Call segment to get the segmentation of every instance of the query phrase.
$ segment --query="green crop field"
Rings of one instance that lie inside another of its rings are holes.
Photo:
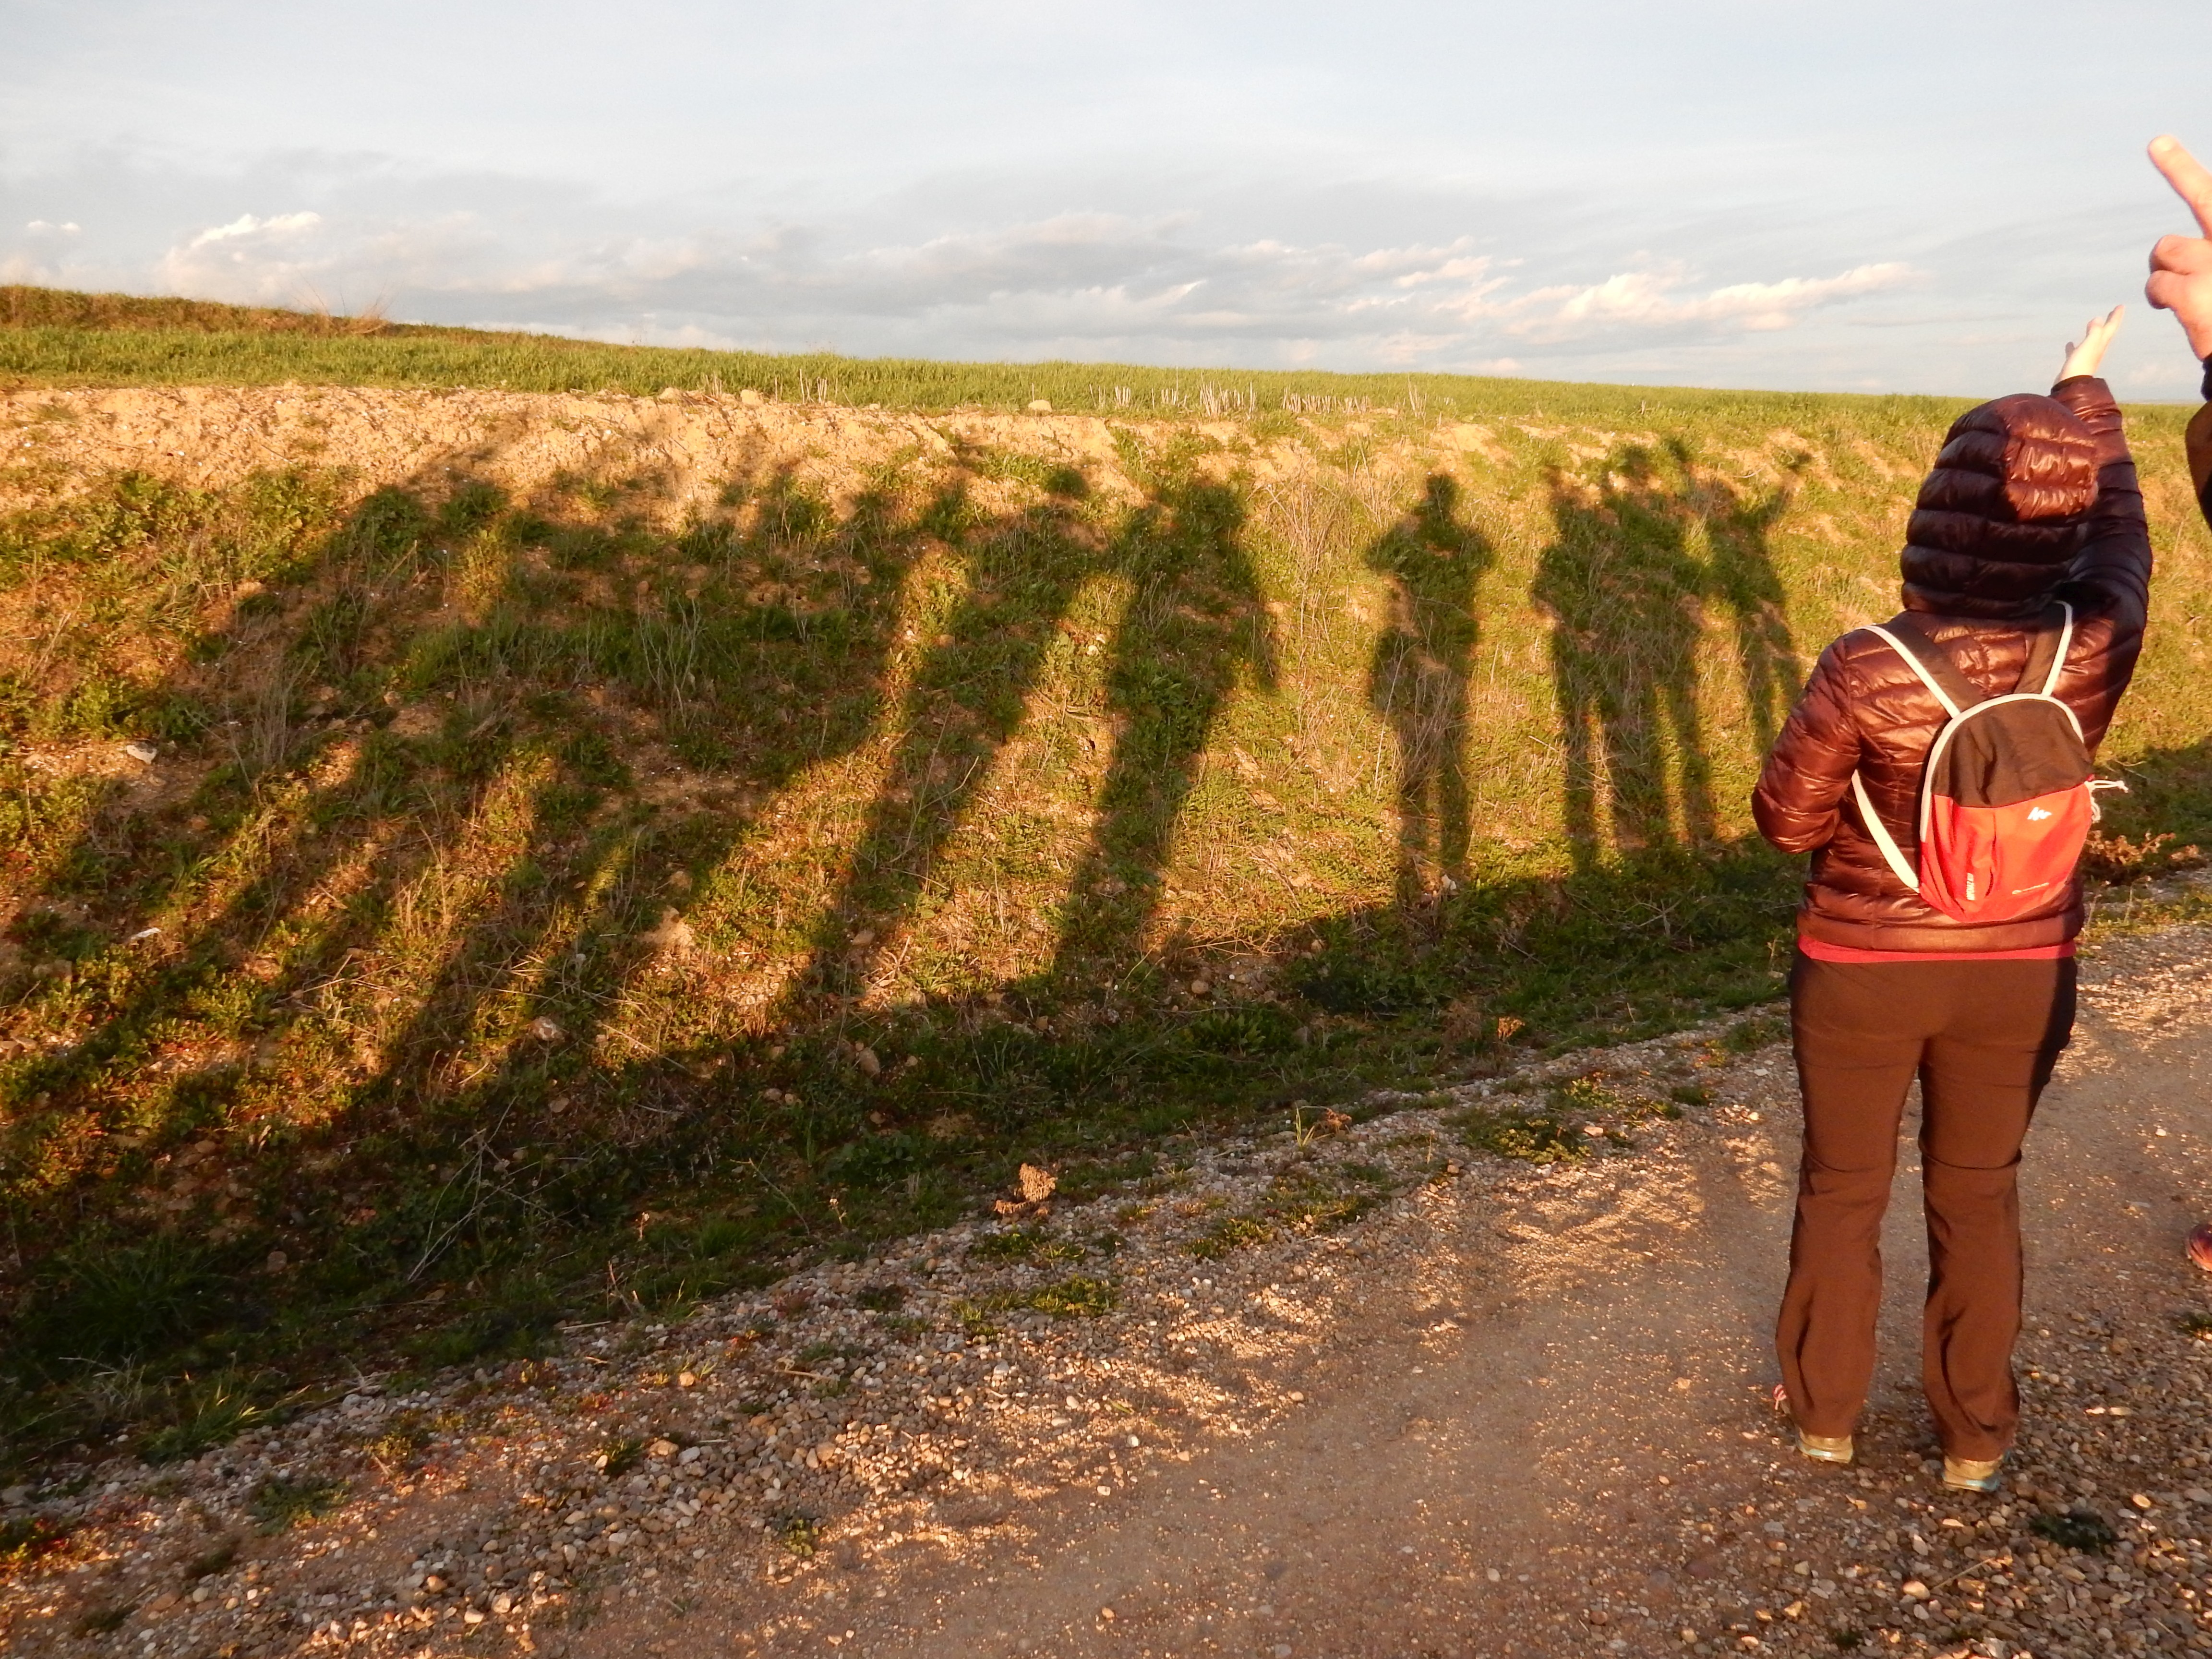
[[[199,1451],[341,1370],[428,1367],[529,1352],[563,1318],[659,1314],[817,1255],[975,1212],[1024,1160],[1053,1167],[1068,1194],[1173,1176],[1188,1134],[1498,1069],[1516,1055],[1668,1029],[1778,995],[1797,871],[1750,836],[1746,797],[1765,746],[1825,641],[1895,608],[1895,552],[1913,489],[1959,404],[1936,399],[1709,392],[1463,379],[869,362],[626,348],[203,306],[0,289],[0,1414],[8,1463],[122,1436],[158,1457]],[[2149,651],[2104,763],[2134,785],[2095,852],[2103,913],[2133,914],[2125,885],[2212,846],[2209,540],[2181,468],[2179,409],[2133,410],[2161,562]]]

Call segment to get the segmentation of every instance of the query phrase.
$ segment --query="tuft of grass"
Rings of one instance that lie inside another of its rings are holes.
[[[27,1352],[65,1362],[121,1362],[135,1360],[189,1339],[231,1314],[218,1261],[210,1251],[171,1235],[159,1234],[142,1242],[126,1243],[90,1236],[47,1260],[17,1323]]]
[[[1575,1126],[1553,1115],[1477,1107],[1452,1119],[1452,1126],[1471,1149],[1500,1158],[1540,1164],[1579,1161],[1590,1156],[1588,1140]]]
[[[240,1547],[240,1540],[227,1537],[210,1550],[191,1559],[184,1567],[183,1575],[186,1582],[193,1582],[226,1571],[236,1562]]]
[[[347,1495],[344,1483],[337,1480],[270,1478],[259,1484],[249,1499],[249,1509],[264,1533],[273,1534],[318,1520],[337,1510]]]
[[[2030,1519],[2031,1530],[2065,1549],[2101,1553],[2117,1542],[2117,1534],[2106,1518],[2087,1508],[2078,1507],[2062,1512],[2041,1512]]]
[[[362,1449],[387,1480],[404,1470],[428,1444],[432,1436],[429,1423],[422,1412],[411,1409],[395,1413],[386,1420],[383,1431],[366,1443]]]
[[[594,1461],[596,1468],[611,1480],[627,1474],[638,1465],[645,1452],[646,1443],[643,1438],[627,1437],[610,1442],[603,1446]]]
[[[2175,1327],[2184,1334],[2200,1339],[2212,1338],[2212,1314],[2201,1311],[2190,1311],[2176,1316]]]
[[[74,1633],[82,1638],[109,1634],[120,1628],[136,1610],[136,1603],[124,1602],[91,1609],[79,1617],[73,1626]]]
[[[1041,1229],[1011,1228],[984,1233],[970,1246],[969,1255],[979,1261],[994,1263],[1043,1263],[1081,1261],[1087,1250],[1081,1240],[1053,1235]]]
[[[1111,1283],[1100,1279],[1076,1276],[1024,1292],[1018,1305],[1058,1318],[1098,1318],[1113,1310],[1118,1296]]]
[[[1761,1015],[1738,1022],[1720,1037],[1719,1046],[1727,1053],[1741,1054],[1752,1053],[1787,1037],[1790,1032],[1786,1018],[1776,1015]]]
[[[905,1286],[895,1284],[881,1284],[864,1287],[854,1294],[854,1305],[866,1311],[879,1313],[894,1313],[904,1304],[908,1293]]]
[[[776,1516],[770,1524],[779,1546],[788,1554],[801,1560],[811,1559],[817,1553],[823,1540],[823,1529],[820,1522],[812,1517],[796,1514]]]
[[[1273,1235],[1273,1230],[1266,1221],[1250,1216],[1233,1215],[1219,1218],[1193,1241],[1189,1247],[1191,1254],[1201,1260],[1217,1260],[1238,1249],[1255,1247],[1267,1242]]]
[[[0,1571],[14,1571],[66,1547],[70,1534],[46,1516],[28,1516],[0,1522]]]
[[[254,1379],[224,1370],[202,1379],[185,1378],[171,1421],[148,1435],[140,1443],[140,1455],[151,1464],[182,1461],[231,1441],[246,1430],[283,1415],[258,1398]]]

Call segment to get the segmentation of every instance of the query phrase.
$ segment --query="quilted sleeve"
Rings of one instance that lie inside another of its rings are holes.
[[[2153,558],[2142,496],[2124,433],[2122,414],[2106,381],[2095,377],[2074,377],[2054,386],[2051,396],[2069,407],[2091,431],[2098,444],[2099,496],[2090,515],[2083,550],[2073,561],[2058,596],[2072,601],[2078,610],[2095,609],[2112,617],[2118,643],[2138,641],[2147,611]],[[2133,650],[2124,652],[2131,666]]]
[[[1840,803],[1860,759],[1861,742],[1847,665],[1838,640],[1823,653],[1805,689],[1793,708],[1766,760],[1753,797],[1753,817],[1761,835],[1784,853],[1803,853],[1826,845],[1838,827]]]

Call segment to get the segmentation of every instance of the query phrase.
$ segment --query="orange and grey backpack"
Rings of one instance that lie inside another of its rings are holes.
[[[2094,792],[2125,785],[2092,778],[2092,762],[2076,716],[2054,693],[2074,635],[2074,611],[2062,603],[2046,612],[2014,691],[1987,695],[1973,685],[1909,614],[1869,630],[1893,647],[1939,701],[1948,716],[1926,757],[1920,797],[1917,870],[1877,813],[1857,771],[1851,776],[1854,796],[1863,821],[1896,877],[1936,909],[1965,924],[2001,923],[2032,915],[2071,878],[2098,812]]]

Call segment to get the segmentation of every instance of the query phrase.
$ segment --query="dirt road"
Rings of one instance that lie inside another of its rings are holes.
[[[1885,1355],[1856,1470],[1809,1466],[1788,1449],[1765,1399],[1776,1377],[1766,1340],[1785,1249],[1796,1127],[1786,1048],[1735,1054],[1710,1033],[1607,1055],[1601,1074],[1654,1090],[1686,1077],[1712,1097],[1677,1121],[1638,1121],[1631,1149],[1535,1169],[1474,1156],[1461,1098],[1382,1116],[1340,1137],[1335,1164],[1283,1137],[1199,1161],[1158,1206],[1121,1204],[1115,1311],[1088,1322],[1020,1313],[1055,1267],[968,1267],[992,1229],[934,1241],[653,1337],[641,1353],[592,1356],[474,1401],[477,1425],[331,1520],[246,1546],[200,1602],[156,1595],[200,1531],[221,1534],[255,1477],[251,1458],[206,1459],[199,1498],[136,1490],[69,1581],[11,1601],[0,1635],[33,1650],[87,1651],[63,1629],[71,1605],[129,1607],[106,1639],[149,1655],[353,1650],[441,1655],[522,1649],[580,1658],[730,1653],[1344,1659],[1753,1651],[2074,1656],[2212,1650],[2212,1345],[2184,1327],[2212,1303],[2179,1248],[2187,1221],[2211,1212],[2211,931],[2184,927],[2109,944],[2085,964],[2081,1030],[2032,1137],[2024,1187],[2033,1254],[2024,1364],[2029,1428],[2008,1492],[1994,1501],[1941,1491],[1917,1383],[1917,1285],[1923,1267],[1909,1143],[1891,1224]],[[1334,1232],[1291,1228],[1242,1247],[1222,1220],[1338,1167],[1398,1194]],[[628,1425],[672,1425],[624,1483],[590,1473],[591,1449]],[[892,1280],[916,1286],[896,1340],[854,1309]],[[710,1402],[849,1365],[740,1419]],[[295,1432],[269,1458],[345,1455],[337,1430]],[[2117,1534],[2106,1548],[2065,1531],[2075,1510]],[[1077,1240],[1090,1223],[1077,1211],[1030,1235]],[[982,1305],[1016,1310],[990,1330],[971,1318]],[[932,1310],[968,1308],[964,1338]],[[697,1353],[741,1354],[710,1376]],[[790,1329],[759,1335],[772,1305]]]
[[[1951,1630],[2003,1631],[2042,1655],[2119,1651],[2132,1601],[2071,1631],[2043,1613],[2012,1618],[1952,1589],[1926,1618],[1897,1589],[2000,1551],[2015,1532],[1984,1517],[2039,1507],[1946,1496],[1923,1466],[1934,1449],[1917,1394],[1917,1288],[1926,1270],[1909,1145],[1890,1225],[1884,1359],[1860,1474],[1812,1467],[1784,1451],[1763,1398],[1776,1378],[1767,1337],[1786,1245],[1795,1123],[1783,1054],[1753,1059],[1734,1092],[1759,1121],[1716,1123],[1565,1197],[1536,1192],[1502,1213],[1479,1201],[1431,1216],[1422,1248],[1375,1277],[1370,1304],[1312,1369],[1309,1405],[1273,1431],[1189,1464],[1133,1502],[1063,1506],[1019,1552],[990,1550],[884,1589],[849,1574],[847,1646],[865,1654],[1410,1656],[1743,1650],[1752,1644],[1832,1651],[1855,1630],[1881,1648],[1940,1647]],[[2181,1538],[2212,1536],[2212,1469],[2159,1466],[2181,1441],[2203,1442],[2208,1353],[2172,1323],[2206,1298],[2179,1248],[2185,1218],[2212,1212],[2202,939],[2124,944],[2084,968],[2092,988],[2076,1047],[2037,1125],[2025,1182],[2033,1257],[2027,1363],[2067,1382],[2028,1382],[2037,1433],[2072,1442],[2104,1394],[2135,1403],[2134,1381],[2172,1375],[2081,1462],[2031,1445],[2014,1479],[2058,1501],[2154,1517]],[[697,1626],[742,1626],[743,1592],[696,1615]],[[611,1628],[588,1652],[635,1650]],[[2201,1547],[2190,1573],[2210,1594]]]

